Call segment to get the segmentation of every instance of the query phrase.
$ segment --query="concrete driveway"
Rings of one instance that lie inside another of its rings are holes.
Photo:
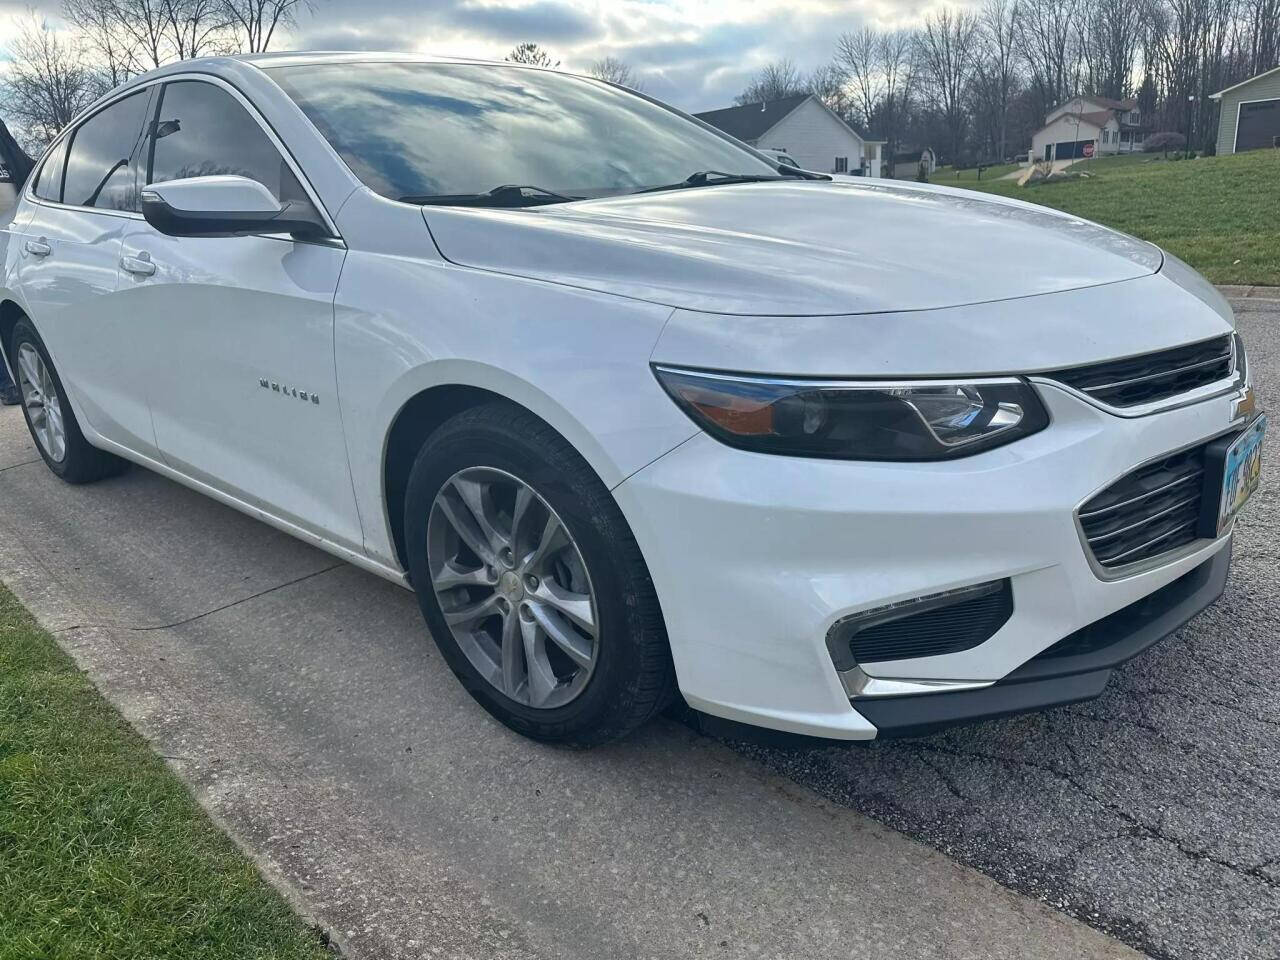
[[[1126,957],[1134,952],[1046,903],[1081,916],[1160,956],[1264,956],[1280,951],[1278,804],[1280,781],[1275,657],[1274,478],[1244,521],[1236,570],[1225,604],[1130,668],[1099,704],[866,750],[773,751],[717,743],[664,720],[620,745],[585,753],[542,747],[507,733],[464,694],[426,637],[412,595],[140,469],[95,486],[75,488],[58,483],[36,457],[15,407],[0,412],[0,574],[276,882],[353,957],[974,957]],[[1276,380],[1280,314],[1241,315],[1269,391]],[[933,848],[983,868],[1001,883]],[[1274,442],[1266,468],[1277,477]],[[922,844],[865,814],[916,835]]]

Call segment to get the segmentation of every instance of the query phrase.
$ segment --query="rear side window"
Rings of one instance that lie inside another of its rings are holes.
[[[38,172],[33,188],[35,196],[49,201],[60,202],[62,197],[62,180],[65,161],[67,140],[65,139],[54,147]]]
[[[274,144],[252,116],[232,95],[212,84],[199,81],[176,81],[165,85],[154,129],[150,182],[157,183],[183,178],[214,175],[239,175],[258,181],[268,188],[278,200],[306,199],[300,185]]]
[[[124,98],[89,118],[73,134],[67,157],[62,201],[68,204],[117,210],[139,210],[138,188],[134,158],[141,139],[149,91],[143,91]]]

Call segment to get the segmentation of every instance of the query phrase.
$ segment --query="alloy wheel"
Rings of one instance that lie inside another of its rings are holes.
[[[17,369],[19,385],[33,432],[46,455],[56,462],[61,462],[66,454],[66,432],[58,394],[51,375],[39,353],[31,343],[23,342],[17,351]]]
[[[459,471],[447,480],[434,499],[427,528],[427,561],[435,594],[454,640],[483,678],[510,699],[531,708],[550,709],[570,703],[583,691],[598,661],[597,602],[580,548],[555,510],[528,484],[509,473],[494,468],[474,467]]]

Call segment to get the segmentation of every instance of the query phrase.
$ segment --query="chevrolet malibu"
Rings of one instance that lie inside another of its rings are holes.
[[[1116,667],[1184,623],[1221,594],[1229,566],[1234,515],[1257,484],[1265,417],[1255,410],[1244,348],[1225,300],[1193,270],[1151,244],[1042,207],[942,187],[815,175],[778,162],[668,106],[609,83],[526,66],[372,54],[286,54],[186,61],[133,79],[86,110],[47,150],[0,234],[0,336],[36,446],[53,474],[73,484],[109,477],[135,462],[416,591],[429,633],[468,692],[503,723],[534,738],[589,744],[625,734],[680,697],[711,728],[755,727],[843,741],[905,734],[1098,696]]]

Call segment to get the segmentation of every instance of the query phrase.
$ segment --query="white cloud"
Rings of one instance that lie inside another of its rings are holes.
[[[767,63],[787,56],[806,72],[829,61],[836,35],[870,22],[887,27],[913,21],[943,0],[556,0],[317,0],[314,9],[274,46],[306,49],[402,50],[499,59],[521,40],[542,44],[569,69],[585,71],[594,60],[611,55],[630,63],[652,95],[692,111],[728,105],[753,73]],[[6,32],[29,5],[28,0],[0,0],[0,50],[5,46]],[[37,0],[35,7],[56,17],[59,0]]]

